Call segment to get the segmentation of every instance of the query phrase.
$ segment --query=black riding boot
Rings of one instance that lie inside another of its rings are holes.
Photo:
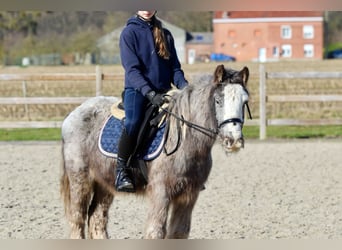
[[[134,149],[135,144],[135,140],[131,137],[127,135],[127,134],[124,128],[121,136],[118,147],[118,154],[116,171],[115,186],[115,187],[117,191],[126,192],[135,192],[135,189],[133,180],[133,176],[131,175],[132,171],[130,170],[130,166],[127,166],[127,164],[128,160],[132,153]]]
[[[130,172],[130,170],[127,166],[127,160],[123,159],[118,157],[117,162],[116,174],[115,185],[116,190],[120,192],[135,192],[135,189]]]

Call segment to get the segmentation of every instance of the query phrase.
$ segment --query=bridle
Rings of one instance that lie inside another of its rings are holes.
[[[176,152],[178,148],[180,145],[182,136],[181,132],[180,123],[187,125],[190,128],[192,128],[212,138],[213,138],[217,135],[218,135],[220,129],[225,125],[231,123],[240,123],[242,127],[244,123],[244,115],[245,111],[244,107],[246,106],[248,111],[249,118],[252,119],[252,118],[249,106],[248,107],[248,102],[246,102],[243,107],[243,116],[242,120],[239,118],[230,118],[223,121],[214,129],[205,127],[194,123],[187,120],[181,115],[180,116],[168,110],[167,108],[159,107],[161,111],[166,113],[171,116],[172,116],[178,121],[177,124],[178,137],[177,139],[176,146],[170,151],[168,153],[164,144],[164,152],[167,156],[171,155],[175,152]],[[170,123],[170,119],[167,119],[166,130],[165,138],[169,137],[168,136]],[[171,98],[173,101],[173,97],[169,95],[165,94],[164,97],[167,96]]]
[[[203,126],[196,124],[184,119],[183,115],[180,116],[162,107],[160,107],[161,110],[176,118],[176,119],[189,127],[199,131],[211,137],[218,134],[220,129],[225,125],[231,123],[240,123],[243,127],[244,121],[244,116],[245,110],[244,108],[246,105],[248,113],[250,119],[252,119],[252,117],[248,103],[249,102],[246,102],[243,107],[243,117],[242,119],[238,118],[230,118],[223,121],[214,129],[210,128],[207,128]],[[172,100],[172,96],[168,95],[163,95],[170,97]]]

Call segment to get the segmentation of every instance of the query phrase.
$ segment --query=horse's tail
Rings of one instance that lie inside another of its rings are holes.
[[[65,160],[64,147],[64,141],[62,141],[62,157],[61,168],[60,187],[60,193],[61,197],[64,202],[64,205],[65,213],[68,214],[68,212],[70,204],[70,184],[69,179],[66,172]]]

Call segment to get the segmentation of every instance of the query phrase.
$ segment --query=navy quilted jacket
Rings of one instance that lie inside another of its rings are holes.
[[[170,89],[172,82],[179,90],[188,84],[186,80],[176,53],[174,44],[174,40],[170,32],[166,29],[164,29],[165,35],[169,44],[170,59],[166,60],[158,56],[154,43],[151,24],[135,16],[127,20],[127,25],[123,30],[120,37],[120,49],[121,61],[125,71],[125,88],[133,88],[138,90],[144,95],[151,90],[160,91],[164,92]]]

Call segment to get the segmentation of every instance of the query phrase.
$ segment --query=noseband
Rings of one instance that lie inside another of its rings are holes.
[[[233,118],[227,119],[223,121],[219,124],[218,129],[219,129],[223,126],[229,123],[235,123],[233,124],[240,123],[242,126],[244,123],[244,110],[243,112],[243,117],[242,121],[240,118]],[[247,107],[248,114],[250,119],[252,119],[252,117],[248,103],[246,103],[243,105]]]

